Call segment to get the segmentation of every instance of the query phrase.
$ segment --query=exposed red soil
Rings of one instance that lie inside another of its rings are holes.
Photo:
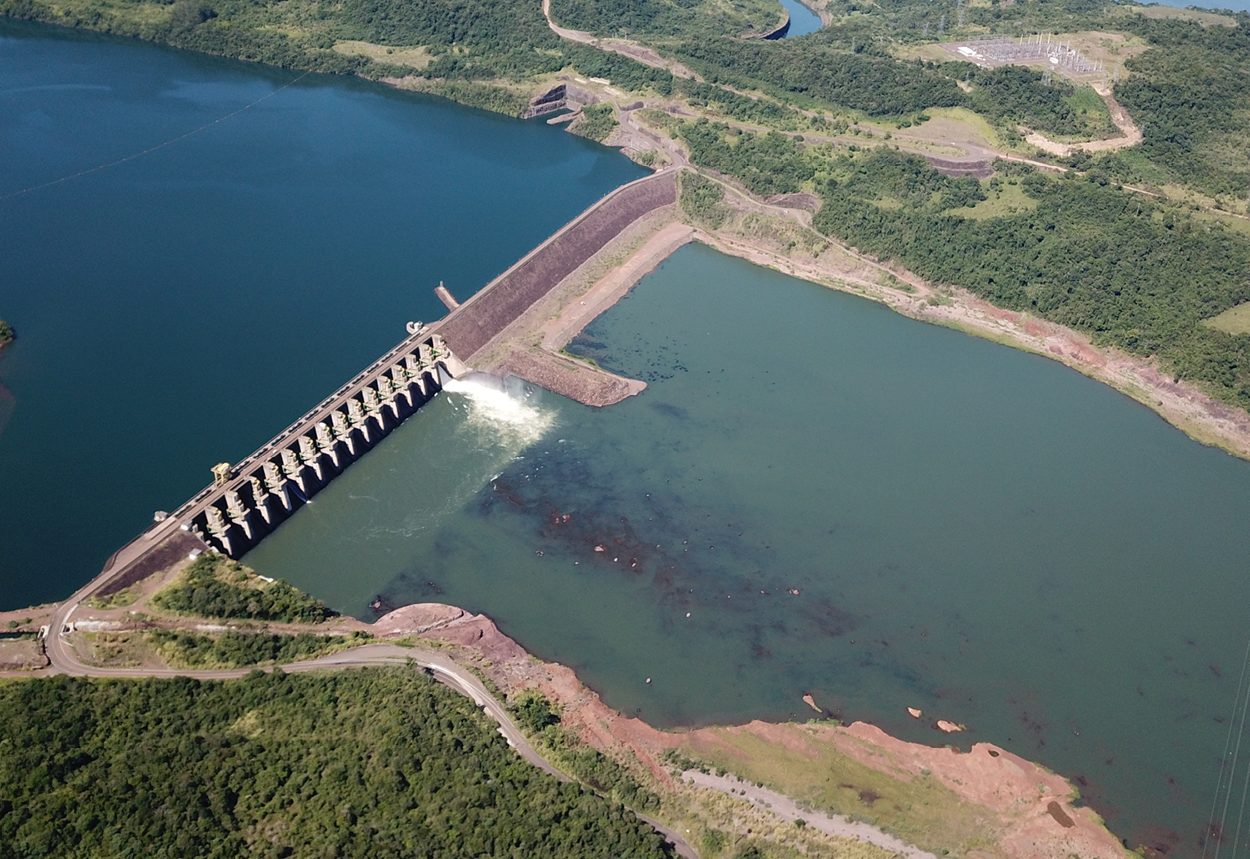
[[[824,742],[864,765],[904,780],[929,774],[966,801],[985,807],[1005,822],[1005,833],[996,846],[1006,855],[1023,859],[1062,859],[1074,853],[1086,857],[1123,857],[1123,848],[1091,810],[1071,805],[1072,786],[1063,778],[1008,751],[980,742],[968,752],[902,741],[863,721],[846,726],[777,724],[756,721],[730,729],[797,752],[808,750],[813,742]],[[698,738],[714,743],[721,729],[700,729],[689,732],[662,731],[610,708],[567,667],[535,659],[497,628],[488,617],[437,604],[406,606],[379,619],[372,630],[379,636],[416,635],[453,646],[456,658],[479,669],[510,696],[523,689],[536,689],[562,706],[562,722],[591,745],[605,752],[624,752],[642,762],[663,785],[673,782],[661,759],[665,752]]]

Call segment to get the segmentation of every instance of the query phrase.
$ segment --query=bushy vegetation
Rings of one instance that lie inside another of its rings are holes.
[[[571,733],[561,726],[559,714],[548,699],[533,690],[523,693],[512,704],[512,711],[518,723],[562,769],[599,791],[609,795],[635,809],[643,811],[653,810],[659,807],[659,797],[642,787],[626,767],[595,749],[580,742]]]
[[[312,658],[338,649],[347,644],[364,643],[369,637],[360,633],[349,636],[322,636],[305,633],[291,635],[233,632],[210,635],[158,629],[148,634],[152,644],[160,656],[175,667],[196,668],[231,668],[274,663],[287,663]]]
[[[724,202],[724,189],[717,183],[697,173],[685,170],[680,176],[680,207],[685,216],[694,223],[708,226],[714,229],[724,224],[730,213]]]
[[[265,582],[249,572],[246,568],[219,555],[207,553],[198,557],[176,581],[156,594],[152,601],[156,607],[173,612],[220,618],[237,618],[268,621],[317,623],[332,617],[335,613],[324,604],[282,581]]]
[[[0,691],[0,842],[11,857],[183,856],[490,857],[653,857],[670,855],[661,838],[620,805],[550,777],[521,760],[471,702],[413,670],[394,668],[311,675],[258,674],[225,683],[176,680],[96,681],[63,677],[6,684]]]
[[[1161,359],[1180,377],[1201,382],[1222,399],[1250,409],[1250,341],[1206,327],[1201,321],[1250,298],[1250,240],[1209,222],[1189,219],[1140,197],[1077,176],[1058,180],[1031,173],[1018,180],[1037,207],[1007,216],[977,220],[951,216],[949,210],[983,198],[978,182],[950,179],[933,171],[922,159],[884,150],[860,157],[844,157],[829,168],[835,177],[820,188],[824,202],[814,221],[817,227],[879,257],[895,259],[930,280],[962,286],[1003,307],[1025,310],[1093,335],[1098,342]],[[903,205],[879,205],[887,199]]]
[[[771,93],[807,99],[862,111],[870,115],[898,115],[916,112],[928,108],[964,105],[965,97],[954,79],[920,63],[905,63],[883,56],[872,56],[839,49],[821,43],[804,40],[779,43],[734,40],[721,38],[687,42],[678,50],[682,59],[703,73],[710,82],[731,84],[743,88],[760,87]]]
[[[760,135],[744,133],[722,124],[701,120],[680,126],[678,133],[688,146],[695,163],[740,179],[748,189],[763,196],[796,191],[815,176],[815,163],[795,140],[786,135],[776,132]]]
[[[1241,14],[1238,27],[1203,27],[1195,22],[1143,19],[1134,26],[1156,46],[1125,63],[1133,74],[1116,86],[1116,97],[1144,129],[1142,150],[1149,158],[1185,182],[1212,194],[1244,198],[1250,191],[1250,154],[1245,145],[1250,136],[1250,89],[1245,85],[1250,76],[1250,15]]]
[[[974,88],[968,99],[968,106],[999,124],[1021,124],[1055,134],[1097,136],[1111,131],[1109,120],[1105,120],[1092,127],[1072,105],[1077,89],[1061,78],[1052,77],[1048,82],[1042,73],[1025,67],[1008,65],[992,69],[974,69],[967,78]]]
[[[562,26],[613,36],[723,35],[771,32],[781,23],[781,8],[771,0],[721,0],[717,3],[706,0],[552,0],[552,17]]]
[[[584,108],[582,117],[576,121],[573,130],[579,135],[598,142],[604,141],[618,125],[615,108],[611,104],[603,103],[588,106]]]
[[[0,318],[0,348],[12,341],[15,336],[14,330],[10,324],[4,320]]]

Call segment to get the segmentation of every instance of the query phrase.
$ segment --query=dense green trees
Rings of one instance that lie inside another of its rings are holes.
[[[782,10],[774,0],[642,0],[553,0],[553,18],[563,26],[584,30],[603,35],[692,36],[718,36],[768,32],[779,26]]]
[[[583,110],[583,115],[575,124],[574,131],[579,135],[598,142],[604,141],[618,125],[615,108],[610,104],[587,105]]]
[[[815,175],[815,163],[791,137],[775,132],[764,135],[743,134],[722,124],[701,120],[680,126],[678,132],[689,148],[693,160],[698,164],[740,179],[750,190],[763,196],[796,191]]]
[[[0,318],[0,348],[12,341],[15,336],[14,330],[10,324],[4,320]]]
[[[206,553],[195,560],[176,582],[157,593],[153,598],[154,606],[169,611],[211,617],[313,623],[325,620],[336,614],[324,604],[282,581],[265,582],[249,572],[241,565],[216,554]]]
[[[1157,46],[1125,63],[1133,74],[1116,86],[1117,97],[1144,129],[1143,151],[1155,162],[1185,182],[1213,194],[1228,195],[1244,199],[1250,192],[1250,161],[1245,144],[1250,137],[1250,89],[1245,85],[1250,76],[1250,15],[1241,14],[1239,27],[1203,27],[1193,22],[1144,20],[1135,24],[1139,32]]]
[[[720,38],[687,42],[677,50],[682,59],[700,71],[713,83],[726,83],[741,87],[760,87],[777,94],[799,97],[862,111],[871,115],[898,115],[916,112],[928,107],[956,106],[964,103],[965,98],[954,79],[920,63],[904,63],[882,56],[873,56],[834,48],[826,44],[804,40],[778,43]]]
[[[11,857],[177,856],[548,857],[623,859],[669,855],[660,837],[619,805],[552,778],[521,760],[468,700],[412,670],[395,668],[312,675],[259,674],[224,683],[177,680],[94,681],[61,677],[12,683],[0,687],[0,851]]]
[[[861,158],[842,158],[830,168],[836,177],[822,187],[823,205],[815,220],[816,227],[879,257],[895,259],[928,279],[964,287],[1001,306],[1029,311],[1093,335],[1097,341],[1143,355],[1159,357],[1179,375],[1206,384],[1217,396],[1250,409],[1250,338],[1232,336],[1204,326],[1201,321],[1250,298],[1250,241],[1213,223],[1182,217],[1137,195],[1118,191],[1086,178],[1053,179],[1035,173],[1018,180],[1038,205],[1030,211],[984,220],[965,219],[952,210],[981,193],[974,181],[943,178],[918,158],[878,150]],[[879,206],[887,197],[904,205]]]

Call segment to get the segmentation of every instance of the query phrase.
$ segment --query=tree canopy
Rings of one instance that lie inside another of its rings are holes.
[[[0,685],[0,842],[7,857],[169,856],[528,857],[628,859],[671,855],[662,838],[623,807],[551,777],[523,761],[470,701],[411,669],[393,668],[311,675],[255,674],[234,682],[202,682],[189,679],[104,681],[62,677]]]

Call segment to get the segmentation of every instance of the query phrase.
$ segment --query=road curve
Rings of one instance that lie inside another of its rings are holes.
[[[514,722],[504,704],[495,697],[478,678],[444,654],[424,648],[375,643],[308,660],[286,663],[261,670],[281,670],[288,673],[298,673],[382,666],[412,666],[430,671],[435,679],[472,699],[499,727],[499,732],[524,760],[561,781],[572,782],[577,781],[549,761],[532,745]],[[77,608],[78,598],[63,604],[55,613],[45,643],[51,666],[40,675],[61,674],[72,676],[105,678],[184,677],[214,681],[238,679],[257,669],[250,668],[191,670],[164,668],[108,668],[83,664],[65,640],[62,627]],[[699,859],[693,848],[673,830],[648,817],[635,815],[666,837],[683,859]]]

